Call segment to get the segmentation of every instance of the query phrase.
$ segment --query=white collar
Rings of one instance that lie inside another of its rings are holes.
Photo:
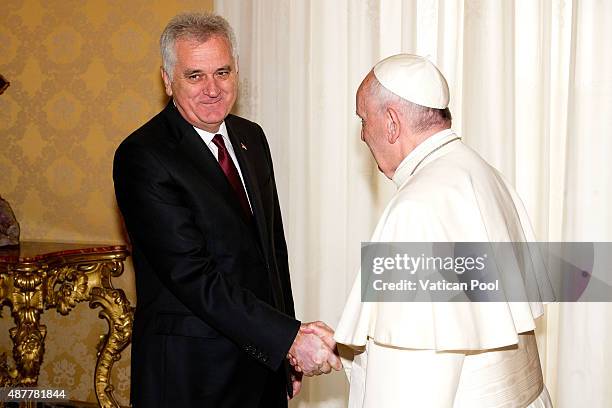
[[[405,157],[397,168],[392,178],[398,189],[410,178],[418,168],[420,168],[432,159],[431,154],[438,149],[456,139],[460,139],[452,129],[445,129],[429,137],[421,143]]]
[[[220,126],[218,131],[214,133],[209,132],[193,126],[196,131],[200,136],[206,144],[208,146],[211,144],[212,140],[216,134],[220,134],[223,136],[224,142],[227,146],[231,143],[229,139],[228,132],[224,120]]]

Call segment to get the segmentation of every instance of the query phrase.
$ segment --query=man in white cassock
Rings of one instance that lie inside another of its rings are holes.
[[[543,381],[534,331],[534,320],[544,312],[541,302],[361,302],[361,279],[358,273],[334,337],[340,346],[350,383],[349,408],[435,407],[552,407]],[[535,241],[528,217],[514,189],[452,130],[448,86],[441,72],[427,59],[414,55],[400,54],[380,61],[364,79],[357,92],[357,114],[362,120],[361,138],[368,146],[381,171],[397,185],[397,191],[384,211],[372,237],[372,242],[518,242]]]

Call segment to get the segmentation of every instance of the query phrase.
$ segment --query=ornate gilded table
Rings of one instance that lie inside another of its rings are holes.
[[[40,323],[40,317],[44,310],[53,308],[63,315],[67,315],[78,303],[88,301],[91,308],[101,308],[99,316],[108,322],[108,333],[102,336],[98,348],[97,361],[94,374],[95,393],[100,407],[120,407],[113,394],[113,387],[110,382],[112,365],[121,358],[121,353],[130,342],[133,317],[133,310],[124,292],[113,287],[111,279],[123,273],[123,262],[129,254],[125,246],[116,246],[39,242],[22,242],[19,247],[0,248],[0,310],[5,305],[9,306],[16,326],[10,329],[10,337],[13,343],[13,355],[16,367],[9,367],[6,354],[0,354],[0,387],[36,386],[43,357],[46,326]]]

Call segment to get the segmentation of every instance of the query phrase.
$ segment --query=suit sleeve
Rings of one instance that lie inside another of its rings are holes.
[[[279,367],[292,343],[299,328],[299,321],[279,311],[256,297],[253,293],[230,280],[227,276],[216,269],[215,262],[205,247],[206,238],[194,222],[192,210],[183,202],[177,185],[159,159],[145,147],[132,143],[125,143],[120,146],[115,155],[113,174],[117,199],[133,244],[138,246],[161,280],[171,292],[197,316],[241,347],[245,351],[273,370]]]

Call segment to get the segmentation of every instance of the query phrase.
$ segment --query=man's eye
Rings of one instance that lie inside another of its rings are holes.
[[[230,72],[228,71],[218,71],[216,74],[217,76],[221,78],[225,78],[229,76]]]
[[[190,74],[188,78],[193,81],[196,81],[200,79],[201,77],[201,75],[199,74]]]

